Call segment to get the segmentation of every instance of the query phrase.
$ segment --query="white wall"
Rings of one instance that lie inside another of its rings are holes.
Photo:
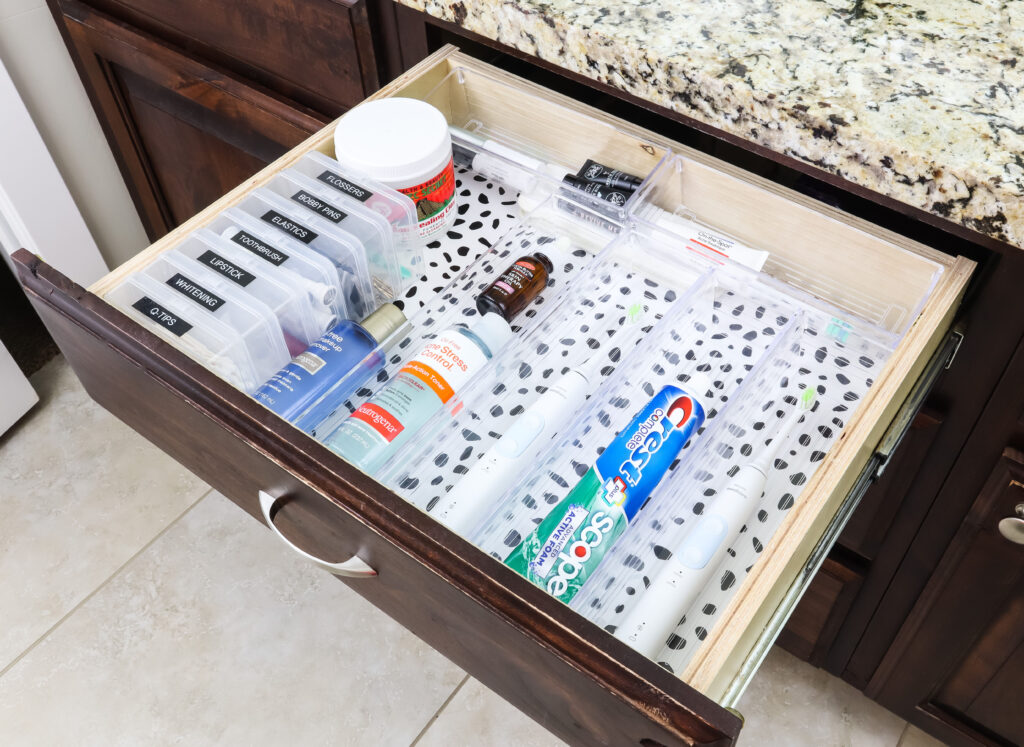
[[[149,244],[148,240],[73,63],[44,0],[0,0],[0,57],[35,123],[105,260],[110,267],[116,267]]]

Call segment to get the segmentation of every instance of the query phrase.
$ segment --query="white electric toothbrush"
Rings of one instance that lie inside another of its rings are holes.
[[[439,502],[432,515],[452,530],[465,536],[482,520],[487,512],[510,485],[527,472],[551,437],[573,417],[586,400],[591,382],[596,381],[598,373],[593,370],[570,369],[538,398],[526,411],[522,413],[505,433],[463,476]]]
[[[804,414],[814,405],[814,391],[808,388],[797,407],[792,411],[762,454],[753,461],[742,466],[731,480],[708,507],[673,555],[657,573],[648,588],[615,631],[615,636],[646,656],[653,657],[659,652],[683,615],[706,585],[761,499],[771,467],[780,449]]]

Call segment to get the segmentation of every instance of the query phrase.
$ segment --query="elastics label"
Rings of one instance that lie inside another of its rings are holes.
[[[276,211],[270,210],[261,216],[262,220],[281,229],[306,244],[309,244],[317,238],[318,234],[310,229],[297,223]]]

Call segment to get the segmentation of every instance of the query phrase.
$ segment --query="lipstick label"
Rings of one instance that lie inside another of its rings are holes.
[[[197,257],[197,261],[211,268],[236,283],[244,287],[248,285],[255,279],[255,276],[240,268],[212,251],[207,250]]]

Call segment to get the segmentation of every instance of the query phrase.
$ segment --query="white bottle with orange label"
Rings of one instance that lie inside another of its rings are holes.
[[[352,464],[371,475],[379,469],[458,391],[508,342],[512,335],[509,323],[497,314],[485,314],[472,328],[452,327],[440,333],[411,358],[387,384],[354,412],[325,441],[326,445]]]

